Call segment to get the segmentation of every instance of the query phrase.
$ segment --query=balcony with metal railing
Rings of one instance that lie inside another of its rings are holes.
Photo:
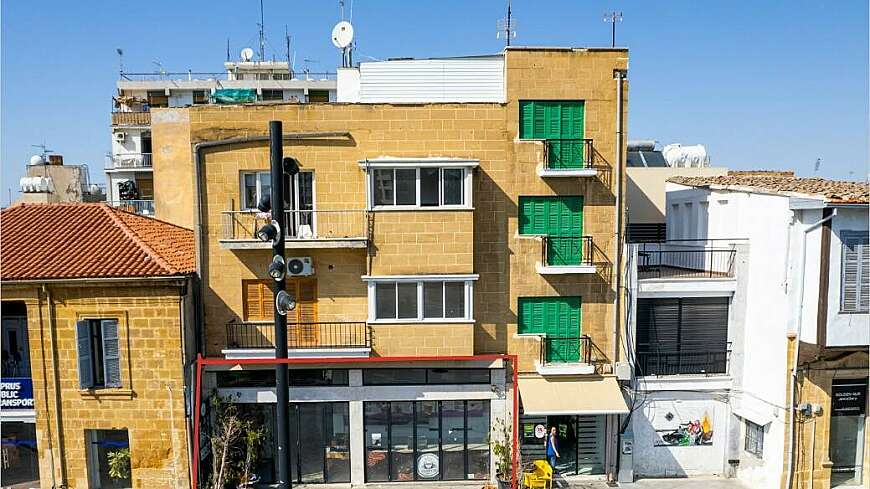
[[[655,243],[638,243],[637,268],[638,279],[733,279],[735,272],[736,247],[729,242],[718,242],[714,240],[674,240]]]
[[[538,274],[545,275],[578,274],[596,273],[596,267],[593,260],[594,244],[591,236],[542,236],[541,241],[541,260],[536,267]]]
[[[364,322],[313,322],[311,323],[288,323],[287,327],[288,355],[295,357],[333,357],[368,356],[371,350],[372,334],[370,326]],[[231,322],[226,325],[226,341],[223,353],[229,358],[275,357],[275,331],[274,324],[270,322]]]
[[[284,234],[287,248],[367,248],[370,234],[369,213],[365,210],[286,210],[278,224]],[[271,244],[260,240],[255,236],[261,227],[272,220],[271,215],[253,210],[222,211],[222,227],[220,241],[221,247],[228,249],[249,249],[270,248]]]
[[[111,155],[107,160],[106,170],[120,170],[124,171],[131,170],[152,170],[152,153],[123,153]]]
[[[589,177],[596,176],[598,171],[594,164],[594,148],[592,139],[545,139],[544,144],[544,161],[538,172],[540,177]]]
[[[638,344],[636,353],[637,371],[639,376],[707,375],[728,375],[731,349],[730,344],[716,345],[698,345],[682,344],[677,350],[661,350],[658,345],[648,344]]]
[[[155,213],[153,200],[144,200],[138,199],[136,200],[123,200],[109,201],[108,204],[114,207],[141,215],[150,216],[154,216]]]
[[[602,373],[602,368],[605,362],[605,356],[592,341],[588,335],[583,335],[568,337],[541,335],[539,359],[536,365],[538,373],[542,375],[561,375],[598,374]]]

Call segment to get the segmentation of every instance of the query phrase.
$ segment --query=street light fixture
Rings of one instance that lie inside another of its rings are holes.
[[[264,225],[257,233],[257,238],[265,242],[270,242],[274,245],[277,241],[280,234],[280,225],[277,221],[273,220],[271,222]]]
[[[286,316],[290,310],[294,310],[296,306],[296,302],[294,296],[283,290],[278,292],[275,299],[276,309],[278,313],[282,316]]]
[[[285,261],[283,257],[279,255],[274,255],[273,260],[268,269],[268,274],[276,281],[280,281],[285,278],[286,270],[286,266]]]

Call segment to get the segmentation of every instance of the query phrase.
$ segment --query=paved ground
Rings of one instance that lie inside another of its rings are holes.
[[[643,479],[631,484],[621,484],[615,487],[631,489],[749,489],[734,479],[708,478],[683,478],[681,479]],[[366,486],[372,489],[409,489],[413,488],[430,489],[479,489],[485,486],[479,482],[463,481],[447,483],[432,483],[428,482],[414,483],[396,483],[372,485]],[[554,488],[563,489],[611,489],[605,481],[579,477],[562,478],[558,477],[554,484]],[[351,486],[347,484],[319,484],[315,485],[294,485],[294,489],[347,489]]]

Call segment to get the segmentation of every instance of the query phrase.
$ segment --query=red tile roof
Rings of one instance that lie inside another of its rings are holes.
[[[844,203],[867,204],[870,199],[870,191],[866,182],[838,181],[819,178],[802,178],[790,176],[778,175],[743,174],[730,174],[726,176],[683,177],[672,177],[667,181],[692,187],[708,187],[714,189],[771,193],[794,196],[817,198],[832,203]]]
[[[157,219],[141,216],[102,204],[19,204],[0,211],[0,278],[4,281],[50,279],[95,278],[133,278],[179,276],[193,273],[195,268],[193,231]]]

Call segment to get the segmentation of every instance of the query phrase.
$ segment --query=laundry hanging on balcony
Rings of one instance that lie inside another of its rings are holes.
[[[217,89],[213,94],[214,102],[218,104],[228,104],[251,103],[256,101],[256,89]]]

